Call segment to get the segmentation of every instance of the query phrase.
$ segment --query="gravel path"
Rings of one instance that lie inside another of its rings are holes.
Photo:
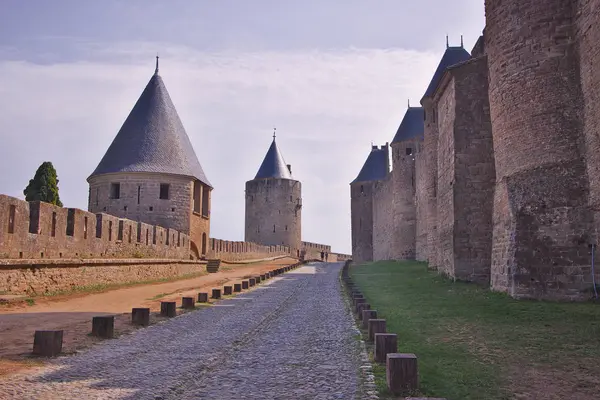
[[[256,289],[198,311],[192,312],[114,340],[107,341],[75,356],[57,358],[48,366],[33,374],[16,375],[0,383],[0,397],[4,399],[297,399],[362,399],[363,379],[359,369],[364,368],[364,353],[352,319],[342,294],[338,279],[341,263],[314,263],[289,272],[260,285]]]

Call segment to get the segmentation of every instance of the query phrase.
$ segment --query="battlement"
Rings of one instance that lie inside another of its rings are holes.
[[[0,195],[0,258],[20,259],[71,258],[146,258],[189,259],[190,243],[189,236],[179,231],[125,219],[102,213],[96,214],[73,208],[63,208],[39,201],[29,202],[5,195]]]
[[[258,259],[282,256],[296,256],[296,252],[287,246],[279,245],[262,245],[250,242],[236,241],[230,241],[212,238],[211,237],[209,245],[208,258],[218,258],[227,261],[236,261]]]

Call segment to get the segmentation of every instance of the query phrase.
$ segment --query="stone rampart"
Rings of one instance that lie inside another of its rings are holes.
[[[287,256],[296,257],[296,251],[286,246],[278,245],[267,246],[249,242],[235,241],[230,241],[212,238],[209,240],[209,248],[207,252],[207,258],[214,258],[226,261],[234,261],[255,260],[281,256]]]
[[[10,196],[0,195],[0,259],[14,259],[127,258],[190,259],[190,241],[187,235],[178,231],[121,218],[102,213],[96,214],[73,208],[63,208],[42,202],[27,202]]]

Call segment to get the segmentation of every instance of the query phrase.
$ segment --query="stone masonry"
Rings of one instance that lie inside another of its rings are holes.
[[[394,193],[392,174],[367,183],[376,187],[375,194],[358,200],[352,192],[352,237],[366,237],[374,232],[371,243],[375,250],[373,259],[409,259],[399,250],[415,243],[415,259],[427,261],[430,267],[451,278],[478,282],[518,298],[583,300],[590,296],[593,281],[592,248],[596,249],[600,222],[600,140],[597,133],[600,126],[600,45],[600,0],[491,0],[486,2],[486,28],[469,55],[462,47],[448,47],[421,102],[424,109],[424,140],[415,153],[415,188],[402,183]],[[414,193],[416,227],[400,206],[399,199]],[[357,225],[355,221],[374,216],[372,227]],[[394,232],[414,232],[416,236],[394,239]],[[366,261],[365,257],[353,245],[353,258]],[[596,267],[595,282],[600,280]]]

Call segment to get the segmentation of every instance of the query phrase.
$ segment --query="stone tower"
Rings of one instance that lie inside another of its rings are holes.
[[[422,107],[409,107],[391,143],[392,163],[392,181],[394,197],[393,209],[394,231],[394,238],[393,253],[394,259],[416,259],[416,242],[417,230],[416,217],[417,209],[415,200],[416,186],[416,173],[415,156],[418,149],[422,144],[423,140],[424,122],[423,123],[424,111]]]
[[[373,145],[369,155],[358,175],[355,180],[350,183],[351,197],[351,223],[352,245],[352,258],[354,262],[359,263],[373,260],[373,194],[376,188],[377,183],[386,177],[389,172],[389,147],[387,143],[379,148]]]
[[[90,212],[107,214],[177,230],[190,235],[192,253],[197,257],[206,254],[210,227],[210,201],[212,188],[199,162],[158,70],[158,57],[156,70],[143,92],[95,170],[87,179],[90,186],[88,208]]]
[[[422,242],[423,236],[417,236],[417,247],[423,247],[427,249],[427,259],[429,267],[435,269],[439,264],[439,249],[437,245],[439,241],[438,232],[438,213],[437,196],[438,174],[438,130],[437,111],[434,107],[433,100],[434,93],[447,68],[451,66],[469,59],[471,55],[461,46],[448,46],[431,80],[421,101],[424,111],[424,152],[418,155],[425,158],[425,170],[422,175],[423,179],[424,214],[420,215],[417,225],[426,226],[427,238],[426,244]]]
[[[301,183],[292,177],[291,165],[286,164],[277,146],[274,135],[271,145],[254,179],[246,182],[245,195],[246,199],[245,216],[245,241],[266,245],[285,245],[297,251],[301,248],[301,212],[302,206]]]

